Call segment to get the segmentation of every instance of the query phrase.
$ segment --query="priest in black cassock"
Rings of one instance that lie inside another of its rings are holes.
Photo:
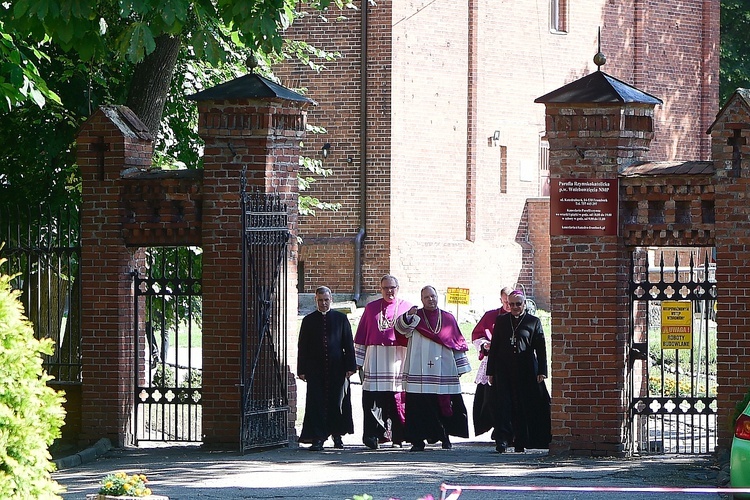
[[[328,287],[318,287],[315,293],[317,310],[305,316],[302,321],[298,344],[298,359],[297,374],[299,378],[307,383],[305,412],[301,434],[298,442],[311,444],[310,450],[319,451],[323,449],[323,443],[332,435],[335,448],[343,450],[342,435],[354,433],[352,415],[351,396],[349,388],[349,377],[356,372],[356,364],[351,326],[347,316],[341,312],[330,310],[332,302],[332,293]]]
[[[545,382],[547,375],[547,356],[545,339],[540,319],[526,312],[526,301],[523,292],[517,290],[510,293],[508,299],[511,313],[498,316],[495,322],[488,358],[487,369],[488,380],[494,391],[494,413],[495,422],[493,435],[497,452],[504,453],[511,444],[517,452],[524,452],[525,448],[548,449],[551,439],[550,397]]]

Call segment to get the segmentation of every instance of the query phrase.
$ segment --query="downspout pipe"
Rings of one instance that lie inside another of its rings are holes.
[[[359,306],[362,294],[362,249],[366,233],[367,200],[368,196],[367,189],[367,146],[368,130],[367,126],[368,114],[367,110],[368,48],[367,40],[368,30],[368,0],[361,0],[361,9],[360,55],[361,59],[360,78],[360,197],[359,228],[354,240],[354,295],[353,299]]]

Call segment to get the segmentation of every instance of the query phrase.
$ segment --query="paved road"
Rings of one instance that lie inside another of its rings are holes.
[[[67,488],[66,499],[84,499],[87,493],[95,493],[100,479],[108,472],[121,471],[147,474],[154,494],[166,495],[171,499],[348,499],[366,493],[378,500],[393,498],[415,500],[430,494],[440,499],[440,484],[497,486],[518,488],[539,487],[566,487],[573,491],[521,491],[463,490],[460,500],[499,498],[535,499],[552,497],[562,499],[634,499],[649,498],[685,500],[685,493],[677,492],[605,491],[601,488],[640,488],[649,487],[710,488],[716,486],[717,471],[712,468],[712,458],[705,456],[660,456],[638,459],[606,459],[548,457],[545,451],[496,454],[488,442],[463,441],[448,451],[433,446],[421,453],[410,453],[407,448],[370,450],[361,445],[352,445],[343,450],[326,449],[316,453],[303,448],[280,448],[243,455],[231,452],[211,452],[194,448],[120,449],[111,451],[97,460],[55,473],[54,478]],[[717,499],[719,495],[704,493],[689,496],[693,498]]]
[[[685,500],[685,493],[664,488],[712,489],[716,487],[718,471],[711,456],[657,456],[629,459],[561,457],[550,457],[545,450],[531,450],[521,453],[497,454],[488,434],[455,440],[453,450],[442,450],[438,444],[421,453],[410,453],[407,447],[370,450],[361,444],[361,385],[351,385],[354,408],[355,434],[344,436],[345,450],[334,450],[329,440],[323,452],[311,452],[305,448],[293,447],[264,450],[242,456],[235,452],[213,452],[194,447],[164,447],[116,449],[108,451],[100,446],[99,453],[87,455],[85,462],[56,472],[53,477],[67,489],[64,499],[84,499],[87,494],[96,492],[101,479],[110,472],[144,473],[149,477],[154,494],[165,495],[172,500],[205,499],[351,499],[356,495],[369,494],[376,500],[387,499],[416,500],[430,494],[437,499],[441,498],[441,484],[478,487],[513,488],[509,491],[462,489],[458,500],[507,498],[528,499],[550,498],[561,499],[634,499]],[[464,379],[465,403],[470,412],[473,399],[473,381]],[[717,499],[719,495],[715,492],[690,494],[690,498]],[[304,383],[298,382],[301,408],[304,404]],[[606,491],[608,487],[631,491]],[[650,487],[657,491],[641,491]]]

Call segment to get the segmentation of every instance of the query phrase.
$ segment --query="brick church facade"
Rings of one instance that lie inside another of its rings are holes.
[[[547,147],[543,107],[533,99],[596,70],[592,58],[599,48],[607,57],[606,72],[664,100],[654,113],[655,138],[644,158],[708,160],[711,140],[705,133],[718,111],[719,2],[708,0],[687,3],[675,0],[503,2],[480,0],[461,2],[355,2],[356,9],[311,13],[293,25],[287,36],[306,41],[319,48],[341,54],[320,72],[289,62],[273,69],[286,87],[303,88],[319,104],[309,111],[309,124],[326,128],[326,134],[308,134],[302,153],[320,159],[334,174],[315,183],[308,193],[325,201],[342,203],[338,212],[321,211],[300,220],[299,291],[304,294],[325,283],[342,298],[363,302],[377,292],[378,278],[389,271],[399,278],[403,295],[416,299],[421,286],[432,283],[442,295],[448,287],[470,288],[473,309],[495,308],[500,287],[521,282],[542,307],[550,307],[550,283],[547,187]],[[329,145],[327,157],[320,154],[325,143]]]

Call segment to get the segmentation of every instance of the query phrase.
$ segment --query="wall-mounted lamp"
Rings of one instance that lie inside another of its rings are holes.
[[[491,137],[492,145],[495,146],[495,147],[499,145],[500,139],[500,134],[501,134],[500,130],[495,130],[492,136]]]
[[[329,143],[325,143],[321,148],[321,156],[322,154],[323,158],[327,158],[330,152],[331,146],[331,144]]]

